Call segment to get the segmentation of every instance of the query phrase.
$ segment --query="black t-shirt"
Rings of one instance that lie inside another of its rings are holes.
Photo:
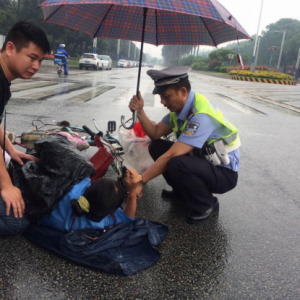
[[[4,116],[5,107],[7,103],[11,96],[10,87],[11,84],[10,84],[5,76],[1,66],[0,64],[0,125]]]

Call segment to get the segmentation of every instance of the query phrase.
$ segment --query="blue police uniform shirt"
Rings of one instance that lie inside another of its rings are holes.
[[[70,201],[74,199],[79,199],[80,196],[84,194],[85,189],[90,186],[91,183],[90,178],[87,177],[80,182],[74,186],[72,190],[62,198],[51,214],[44,217],[39,221],[40,224],[51,227],[63,232],[68,232],[72,229],[73,230],[84,229],[103,229],[111,226],[115,224],[114,218],[110,215],[104,217],[101,221],[97,222],[92,221],[88,219],[85,215],[76,218],[72,228],[73,217],[74,215],[71,206]],[[121,208],[118,208],[114,213],[116,220],[116,224],[124,222],[130,222],[135,220],[135,218],[131,219],[125,214]]]
[[[228,129],[212,117],[204,113],[200,113],[193,116],[187,123],[184,131],[177,140],[181,142],[194,147],[201,148],[208,138],[217,139],[230,133],[229,129]],[[190,91],[188,98],[183,108],[180,112],[176,112],[177,117],[178,117],[177,121],[179,129],[182,127],[187,118],[190,111],[194,105],[195,101],[195,92]],[[240,153],[239,148],[233,151],[228,153],[231,162],[227,165],[222,164],[222,166],[230,169],[236,172],[238,171],[240,162]],[[170,114],[168,114],[161,120],[166,124],[170,126],[169,118]],[[193,128],[191,133],[191,129],[189,128]]]
[[[65,57],[69,57],[69,54],[62,48],[58,48],[56,52],[56,54],[60,54],[61,56],[61,54],[67,56]]]

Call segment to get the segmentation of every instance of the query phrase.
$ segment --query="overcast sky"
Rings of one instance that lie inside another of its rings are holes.
[[[262,0],[218,0],[238,21],[249,34],[252,35],[257,33],[257,30]],[[259,34],[268,24],[274,23],[283,18],[291,18],[300,20],[300,0],[264,0],[264,2],[261,20]],[[162,46],[156,47],[152,45],[145,44],[144,51],[149,53],[153,56],[161,57],[161,50]],[[222,44],[218,46],[222,48]]]

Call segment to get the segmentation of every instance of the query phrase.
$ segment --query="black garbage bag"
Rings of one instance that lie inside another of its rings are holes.
[[[45,226],[39,225],[32,225],[25,231],[24,236],[35,244],[48,250],[77,264],[94,269],[113,274],[123,275],[127,276],[135,274],[150,267],[160,259],[160,254],[156,247],[157,245],[161,244],[167,235],[168,231],[167,227],[161,224],[142,219],[137,219],[136,221],[128,223],[121,223],[110,229],[104,230],[87,229],[74,231],[67,234]]]
[[[37,219],[51,212],[59,200],[72,189],[73,186],[88,176],[93,175],[95,171],[92,164],[72,144],[66,137],[54,134],[40,139],[35,144],[36,155],[40,158],[39,162],[28,161],[22,166],[13,161],[13,168],[10,172],[14,185],[20,189],[25,203],[25,211],[31,219]]]

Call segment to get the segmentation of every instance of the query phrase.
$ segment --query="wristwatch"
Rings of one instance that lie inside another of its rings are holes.
[[[139,182],[144,188],[146,184],[147,183],[143,181],[142,176],[141,174],[140,177],[141,178]]]

